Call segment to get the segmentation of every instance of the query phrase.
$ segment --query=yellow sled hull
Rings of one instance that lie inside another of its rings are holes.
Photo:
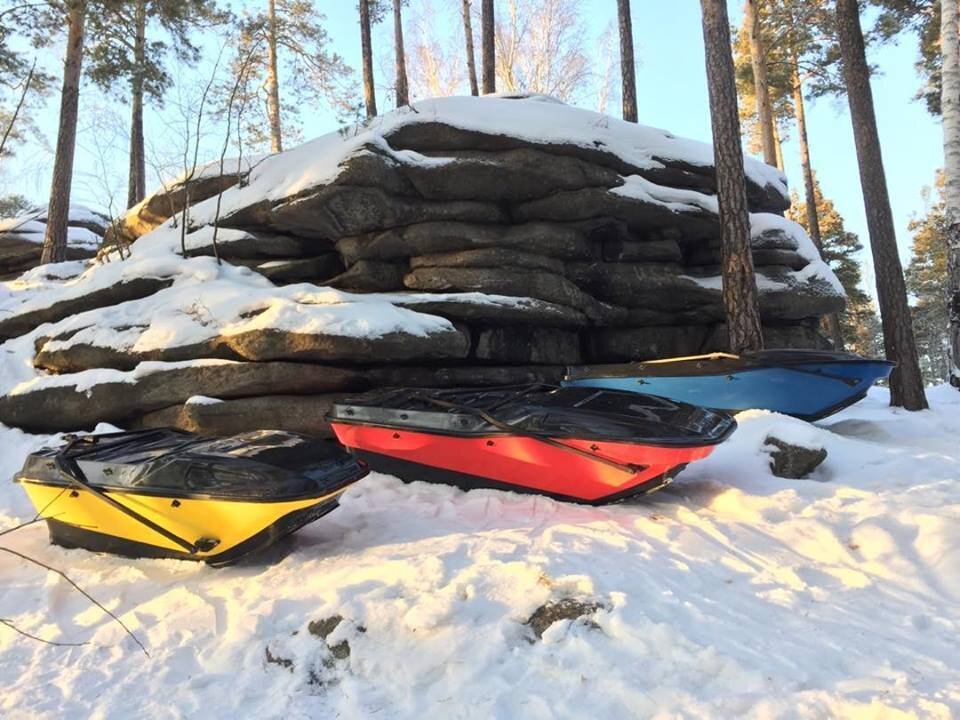
[[[345,485],[326,495],[288,500],[234,500],[201,495],[177,496],[114,489],[98,488],[108,497],[174,534],[202,548],[191,552],[82,487],[51,484],[21,476],[16,479],[22,485],[40,516],[47,520],[52,542],[60,545],[136,557],[166,557],[206,561],[213,565],[226,565],[251,552],[261,549],[336,508],[339,496],[350,486]]]

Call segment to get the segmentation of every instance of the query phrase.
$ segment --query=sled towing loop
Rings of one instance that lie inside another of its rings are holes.
[[[216,538],[200,538],[195,542],[191,542],[179,536],[125,505],[116,501],[106,493],[90,484],[79,464],[75,458],[69,455],[69,451],[79,443],[93,444],[97,441],[90,436],[71,439],[55,456],[55,461],[58,467],[71,482],[89,492],[101,500],[129,517],[181,547],[189,553],[194,554],[211,551],[221,542]]]
[[[633,475],[644,470],[648,466],[622,463],[603,457],[537,433],[522,430],[508,423],[503,422],[494,417],[484,410],[454,403],[427,396],[419,396],[423,400],[439,408],[475,414],[492,426],[502,431],[534,440],[558,449],[588,458],[592,461],[604,464],[626,474]]]

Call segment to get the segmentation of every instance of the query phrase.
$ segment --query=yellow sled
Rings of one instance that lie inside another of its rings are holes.
[[[75,438],[61,448],[46,448],[29,456],[15,480],[23,486],[40,516],[46,520],[53,544],[128,556],[201,560],[220,567],[265,547],[336,508],[341,494],[368,470],[333,444],[285,432],[263,431],[220,439],[204,438],[174,430],[164,429]]]

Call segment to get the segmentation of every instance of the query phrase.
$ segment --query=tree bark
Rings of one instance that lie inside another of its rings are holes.
[[[890,376],[891,404],[911,410],[927,408],[918,360],[902,268],[898,252],[877,127],[857,0],[836,0],[837,31],[855,143],[874,266],[886,356],[898,364]]]
[[[367,119],[371,119],[377,115],[372,55],[371,32],[371,25],[369,7],[370,0],[359,0],[359,6],[361,37],[362,67],[365,106]]]
[[[145,158],[143,116],[144,84],[146,13],[146,0],[137,0],[135,7],[134,70],[131,79],[131,118],[128,183],[127,209],[139,203],[145,196]]]
[[[737,353],[762,349],[763,345],[755,277],[751,251],[749,217],[734,72],[726,0],[701,0],[706,66],[711,114],[721,234],[721,258],[723,282],[723,300],[727,320],[728,342],[731,351]]]
[[[756,0],[745,0],[744,11],[748,30],[759,126],[763,151],[764,160],[768,165],[777,166],[777,160],[772,109],[769,92],[765,50],[761,33],[759,13],[756,4]]]
[[[619,33],[620,37],[620,51],[622,90],[623,119],[632,122],[638,122],[636,92],[635,67],[630,0],[617,0]]]
[[[393,6],[395,45],[396,85],[396,106],[401,107],[409,104],[409,96],[402,25],[401,0],[393,0]]]
[[[471,14],[470,0],[462,0],[462,11],[466,48],[467,66],[471,92],[471,95],[478,96],[479,92],[476,69],[474,50],[474,46]]]
[[[282,130],[281,123],[277,51],[278,27],[276,13],[275,0],[268,0],[268,24],[267,31],[268,63],[266,85],[267,83],[267,105],[270,129],[272,152],[279,152],[283,151],[282,142]]]
[[[52,178],[47,223],[41,259],[42,264],[65,261],[66,257],[70,200],[78,114],[79,89],[82,64],[86,0],[75,0],[67,4],[68,35],[66,47],[57,143]]]
[[[482,73],[482,89],[484,94],[495,93],[496,89],[495,42],[495,31],[494,0],[482,0],[481,9],[481,35]]]
[[[776,160],[774,166],[783,173],[785,167],[784,162],[782,143],[778,125],[774,122],[774,133],[775,155]]]
[[[823,246],[818,214],[815,186],[810,155],[802,80],[799,73],[799,63],[795,50],[791,54],[791,79],[794,110],[804,185],[805,204],[808,232],[821,257],[823,257]],[[823,324],[830,336],[831,342],[835,350],[844,350],[844,341],[838,316],[832,313],[823,318]]]
[[[960,389],[960,41],[958,35],[958,0],[941,0],[941,47],[943,60],[941,102],[943,129],[946,221],[947,269],[947,306],[949,322],[949,343],[950,383]]]

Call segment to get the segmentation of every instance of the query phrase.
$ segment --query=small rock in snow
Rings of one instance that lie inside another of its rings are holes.
[[[537,608],[524,624],[530,628],[535,636],[531,642],[542,638],[544,633],[551,625],[562,620],[574,620],[593,613],[606,607],[602,603],[594,601],[584,601],[571,598],[564,598],[557,601],[549,601]]]
[[[790,479],[800,479],[805,478],[826,459],[828,452],[822,448],[810,448],[788,443],[772,436],[766,436],[765,445],[769,449],[771,470],[775,476]]]

